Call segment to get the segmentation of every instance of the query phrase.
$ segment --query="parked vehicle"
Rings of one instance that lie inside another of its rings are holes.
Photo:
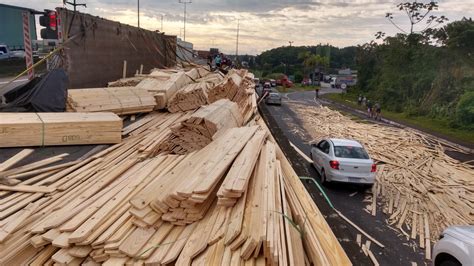
[[[336,75],[338,76],[331,77],[330,83],[332,88],[339,88],[344,86],[346,87],[351,86],[355,86],[357,83],[357,76],[355,75]]]
[[[4,44],[0,44],[0,60],[7,59],[9,59],[11,56],[10,50],[9,50],[8,46]]]
[[[24,50],[14,50],[16,51],[11,51],[10,53],[10,57],[13,58],[25,58],[25,54],[26,55]]]
[[[276,81],[277,85],[282,86],[287,88],[291,88],[293,86],[293,82],[290,80],[289,79],[286,75],[283,75],[282,78],[281,78]]]
[[[277,84],[275,79],[270,79],[271,88],[272,87],[276,87],[277,85]]]
[[[265,103],[268,104],[270,104],[281,105],[282,101],[282,97],[280,93],[276,90],[274,90],[274,89],[270,91],[268,95],[265,99]]]
[[[321,140],[318,144],[312,144],[310,155],[314,166],[321,176],[321,182],[323,183],[335,181],[342,182],[363,184],[370,187],[375,183],[376,166],[373,161],[360,143],[353,140],[329,138]]]
[[[433,246],[433,266],[451,266],[474,265],[474,225],[464,225],[462,226],[451,226],[444,230],[440,236],[440,240]]]
[[[260,79],[258,78],[254,78],[255,88],[260,87]]]

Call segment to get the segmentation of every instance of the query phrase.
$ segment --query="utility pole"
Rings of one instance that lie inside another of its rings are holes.
[[[187,15],[186,11],[186,8],[187,4],[191,4],[192,2],[192,0],[178,0],[180,4],[181,3],[184,4],[184,31],[183,38],[185,42],[186,40],[186,13]]]
[[[292,43],[294,43],[294,41],[289,41],[290,47],[292,47]]]
[[[236,44],[236,62],[238,62],[238,52],[239,38],[239,34],[240,20],[238,19],[237,31]]]
[[[163,15],[161,15],[161,32],[163,32]]]
[[[138,21],[137,25],[138,23],[138,28],[140,28],[140,0],[137,0],[137,15]]]
[[[77,0],[73,0],[73,2],[68,2],[70,1],[63,0],[63,4],[65,5],[68,4],[73,6],[74,10],[75,13],[76,9],[76,6],[84,6],[86,9],[87,7],[85,3],[81,4],[77,4],[76,1]]]

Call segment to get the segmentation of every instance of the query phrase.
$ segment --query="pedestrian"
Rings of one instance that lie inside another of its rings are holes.
[[[373,114],[372,111],[372,106],[373,108],[372,102],[369,101],[371,100],[367,100],[366,103],[368,116],[369,116],[371,119]]]
[[[221,66],[222,59],[220,54],[217,54],[214,60],[217,68],[220,68]]]
[[[318,86],[315,87],[316,99],[319,99],[319,93],[320,87]]]
[[[374,104],[375,114],[375,120],[381,120],[381,107],[379,103],[377,101],[375,105]]]
[[[361,106],[362,102],[362,95],[359,94],[358,99],[358,105]]]
[[[363,106],[366,106],[367,100],[368,99],[364,96],[363,95],[362,100]]]
[[[212,69],[212,63],[213,59],[211,55],[209,54],[207,58],[207,63],[210,69]]]

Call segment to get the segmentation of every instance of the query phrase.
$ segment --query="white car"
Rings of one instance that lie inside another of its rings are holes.
[[[375,183],[376,165],[359,142],[352,140],[330,138],[321,140],[318,144],[312,144],[311,153],[310,155],[314,166],[321,176],[321,182],[324,183],[333,181],[363,184],[370,187]]]
[[[462,266],[460,265],[470,266],[474,265],[474,226],[470,225],[466,225],[462,226],[451,226],[444,230],[440,236],[440,240],[433,246],[433,265],[438,266]]]

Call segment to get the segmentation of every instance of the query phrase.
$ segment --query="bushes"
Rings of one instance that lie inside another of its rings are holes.
[[[456,119],[459,124],[463,127],[465,127],[469,129],[474,129],[474,91],[468,91],[463,94],[460,99],[457,105],[456,110]]]

